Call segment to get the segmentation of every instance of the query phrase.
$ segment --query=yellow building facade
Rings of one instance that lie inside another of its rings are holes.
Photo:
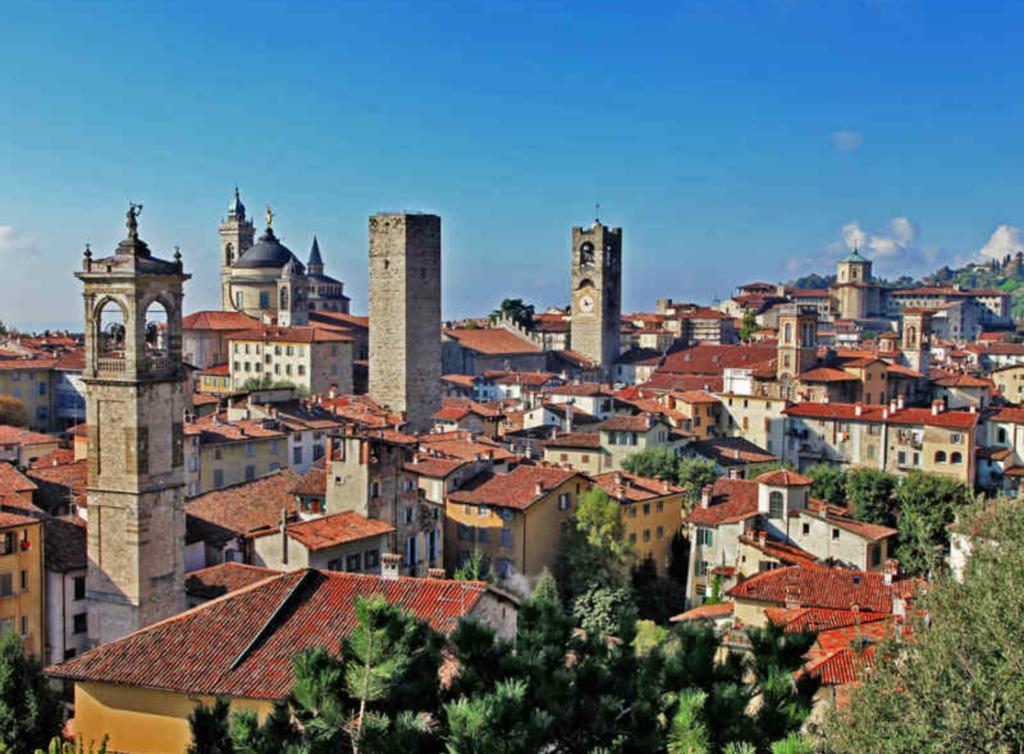
[[[26,650],[35,657],[42,658],[45,638],[45,614],[46,604],[44,592],[43,557],[44,546],[42,524],[40,520],[17,514],[0,511],[0,628],[10,628],[22,637]]]

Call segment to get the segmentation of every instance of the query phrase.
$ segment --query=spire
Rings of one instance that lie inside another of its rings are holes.
[[[311,275],[319,275],[323,273],[324,266],[319,247],[317,237],[314,235],[310,253],[307,264],[307,269]]]
[[[234,197],[228,208],[228,217],[244,220],[246,211],[245,207],[240,198],[239,187],[238,189],[237,183],[234,190]]]

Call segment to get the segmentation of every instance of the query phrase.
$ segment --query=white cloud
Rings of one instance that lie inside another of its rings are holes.
[[[853,221],[843,226],[842,231],[843,241],[848,249],[858,249],[877,260],[893,259],[910,255],[916,255],[919,250],[915,244],[916,228],[908,217],[896,217],[891,220],[885,230],[875,233],[869,232],[862,228],[858,221]]]
[[[985,245],[978,251],[983,258],[1002,260],[1008,254],[1015,254],[1019,251],[1024,251],[1024,241],[1021,237],[1020,229],[1014,226],[1002,224],[993,231]]]
[[[833,146],[837,151],[844,152],[850,152],[858,150],[863,145],[863,136],[859,131],[851,130],[838,130],[831,133],[831,139]]]
[[[0,255],[8,253],[29,251],[34,248],[33,242],[28,238],[16,232],[12,226],[6,225],[0,225]]]

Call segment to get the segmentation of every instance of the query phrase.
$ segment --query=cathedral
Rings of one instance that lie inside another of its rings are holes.
[[[349,299],[344,293],[344,283],[325,274],[318,242],[315,236],[307,262],[304,266],[291,250],[275,236],[272,225],[273,215],[268,206],[265,232],[254,242],[255,228],[236,189],[225,219],[219,227],[221,254],[221,306],[224,311],[237,311],[261,319],[274,318],[278,324],[286,326],[307,324],[309,311],[330,311],[349,314]]]

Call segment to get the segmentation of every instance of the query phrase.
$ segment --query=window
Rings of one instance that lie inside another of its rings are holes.
[[[662,539],[664,536],[664,529],[662,526],[658,526],[656,530],[656,535],[657,539]]]
[[[341,571],[343,567],[343,561],[339,558],[328,561],[327,566],[328,571]]]
[[[945,452],[939,449],[934,455],[934,459],[935,463],[945,463],[947,458]]]
[[[15,552],[16,546],[15,532],[10,532],[5,532],[2,540],[2,544],[0,544],[0,555],[6,555]]]
[[[697,571],[696,576],[701,577],[706,576],[708,572],[708,565],[709,565],[707,561],[699,560],[701,561],[697,561],[696,568]]]
[[[245,468],[245,477],[246,481],[251,481],[255,479],[255,467],[252,465],[247,465]]]
[[[635,506],[630,506],[628,509],[628,514],[630,518],[636,518],[637,514],[637,511]]]
[[[361,560],[362,562],[361,554],[356,554],[347,556],[346,561],[346,571],[351,572],[356,572],[361,570],[362,565]]]
[[[215,469],[213,475],[213,484],[215,488],[222,487],[224,483],[224,479],[223,470],[219,469]]]
[[[299,465],[303,463],[303,450],[302,446],[295,446],[293,449],[293,465]]]
[[[840,537],[840,529],[836,528],[833,528],[831,537],[833,541],[838,541]]]
[[[1005,428],[999,428],[997,434],[997,442],[1004,445],[1007,441],[1007,434]]]
[[[770,492],[769,497],[769,517],[773,519],[782,519],[784,515],[785,504],[783,494],[778,490]]]
[[[42,382],[38,384],[38,396],[45,396],[47,393],[47,384]]]
[[[960,464],[962,461],[962,454],[959,452],[953,452],[950,458],[950,462],[953,464]]]
[[[500,547],[509,548],[513,547],[513,531],[507,527],[500,530],[499,537]]]
[[[268,309],[270,306],[270,302],[269,293],[265,291],[261,291],[259,294],[259,309]]]
[[[417,539],[414,535],[406,540],[405,551],[406,565],[413,566],[418,562],[418,544]]]
[[[28,583],[27,570],[22,569],[20,572],[20,590],[23,592],[28,591]]]
[[[370,496],[375,499],[380,497],[380,481],[373,481],[370,486]]]
[[[413,523],[414,517],[414,508],[406,506],[404,510],[404,520],[405,524],[409,524]]]
[[[952,433],[949,441],[953,444],[960,444],[962,439],[961,434],[957,433]]]
[[[248,458],[254,456],[255,450],[255,446],[253,442],[246,442],[245,450],[245,454]]]
[[[898,451],[898,463],[901,467],[906,465],[906,455],[905,451]]]
[[[368,570],[377,567],[379,563],[379,550],[375,549],[371,550],[364,551],[364,567]]]
[[[570,506],[570,493],[560,493],[558,500],[558,510],[568,510]]]
[[[650,504],[646,502],[643,506],[643,514],[646,516],[650,515]]]
[[[73,596],[74,600],[80,600],[85,599],[86,593],[86,578],[83,576],[74,577]]]
[[[802,526],[802,534],[806,536],[810,534],[810,524],[808,523],[803,523]]]
[[[477,506],[477,515],[482,517],[489,515],[489,510],[487,506]]]
[[[649,529],[645,529],[643,533],[643,541],[646,542],[650,541],[651,535],[651,533]]]
[[[881,547],[878,545],[872,545],[870,548],[870,563],[872,567],[877,567],[881,562]]]
[[[477,541],[481,543],[485,543],[489,542],[489,530],[486,528],[476,528],[477,536]]]
[[[88,613],[78,613],[73,616],[73,634],[79,634],[86,633],[88,629],[87,621],[88,617]]]
[[[472,541],[473,537],[473,532],[472,528],[460,523],[457,529],[458,537],[460,541]]]
[[[28,620],[27,616],[22,616],[20,620],[20,633],[23,638],[27,638],[29,634]]]
[[[273,439],[270,444],[270,454],[277,454],[279,451],[279,440]]]
[[[713,542],[713,529],[702,527],[698,527],[697,532],[697,544],[701,546],[712,546]]]
[[[664,502],[659,500],[656,504],[656,511],[659,513],[663,512],[664,508]]]

